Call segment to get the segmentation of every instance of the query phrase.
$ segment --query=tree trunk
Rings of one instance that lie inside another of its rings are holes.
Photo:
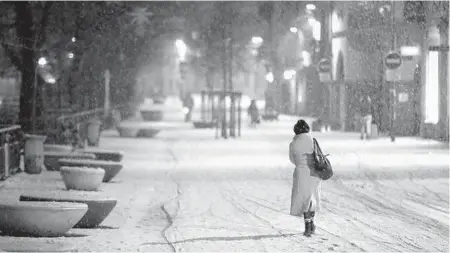
[[[35,40],[32,28],[33,26],[33,20],[32,13],[29,2],[15,2],[16,22],[16,31],[18,36],[22,41],[20,53],[22,60],[22,65],[20,69],[22,75],[22,79],[20,95],[20,104],[19,121],[24,131],[29,132],[32,128],[32,117],[34,88],[36,88],[36,95],[38,96],[42,93],[37,91],[41,88],[41,83],[36,84],[39,87],[34,87],[36,66],[35,55]],[[42,110],[42,99],[36,98],[36,117],[39,118],[43,115]]]

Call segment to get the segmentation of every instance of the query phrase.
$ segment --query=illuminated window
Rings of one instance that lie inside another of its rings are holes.
[[[427,64],[426,75],[425,98],[425,123],[437,124],[439,120],[439,51],[430,51],[428,55]]]

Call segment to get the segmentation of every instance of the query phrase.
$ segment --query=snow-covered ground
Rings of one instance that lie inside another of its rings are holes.
[[[102,186],[102,193],[117,198],[119,203],[100,229],[72,229],[68,237],[48,239],[0,237],[0,249],[10,250],[19,242],[23,244],[66,246],[82,251],[135,251],[148,252],[175,251],[179,252],[266,251],[449,251],[449,161],[448,146],[434,141],[409,138],[398,138],[396,144],[384,139],[362,142],[357,134],[345,133],[314,133],[321,145],[324,152],[329,153],[335,172],[334,178],[323,183],[323,211],[317,215],[317,235],[307,239],[303,235],[303,220],[289,215],[291,183],[293,168],[288,159],[288,145],[292,138],[292,127],[296,118],[283,117],[280,122],[265,123],[255,130],[244,127],[241,139],[214,140],[215,130],[197,130],[187,127],[160,132],[155,139],[133,139],[119,138],[115,132],[104,132],[100,146],[125,151],[124,169],[113,182]],[[10,179],[0,193],[0,198],[15,198],[20,192],[46,188],[52,190],[64,188],[57,173],[46,173],[40,176],[19,175]]]

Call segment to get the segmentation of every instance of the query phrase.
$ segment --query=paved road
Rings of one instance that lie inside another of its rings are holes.
[[[334,179],[323,183],[323,211],[317,218],[317,235],[307,239],[303,235],[303,221],[289,215],[290,191],[293,169],[287,157],[288,144],[292,137],[292,122],[273,122],[256,129],[245,129],[243,138],[233,140],[213,140],[214,132],[191,130],[173,130],[160,133],[155,139],[121,139],[114,133],[106,133],[101,142],[101,146],[126,151],[125,168],[114,182],[104,186],[103,191],[118,198],[119,204],[112,215],[105,221],[102,230],[77,230],[77,234],[86,234],[91,236],[78,238],[64,238],[76,244],[79,251],[117,251],[166,252],[282,251],[448,251],[449,231],[448,148],[431,141],[400,139],[394,145],[387,140],[377,140],[362,143],[355,134],[316,134],[324,151],[330,153],[336,173]]]

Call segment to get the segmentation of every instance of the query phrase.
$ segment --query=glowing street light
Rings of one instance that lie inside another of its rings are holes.
[[[69,53],[68,54],[68,58],[72,59],[74,56],[75,55],[71,52]]]
[[[260,37],[252,37],[251,41],[252,41],[253,44],[259,44],[263,43],[263,39]]]
[[[176,40],[175,45],[177,49],[179,55],[180,61],[185,61],[185,59],[187,51],[187,47],[183,40],[178,40],[180,39]]]
[[[265,77],[268,82],[271,83],[274,81],[274,77],[272,72],[268,72],[270,73],[267,73]]]
[[[296,72],[295,70],[286,70],[285,72],[284,70],[283,76],[285,80],[289,80],[295,76]]]
[[[40,59],[39,57],[38,64],[41,66],[43,66],[47,64],[47,62],[46,58],[42,57]]]
[[[307,4],[306,7],[307,10],[312,11],[316,9],[316,6],[313,4]]]
[[[290,30],[290,32],[295,33],[299,32],[297,31],[299,30],[295,27],[291,27]]]
[[[302,54],[303,64],[306,68],[307,67],[311,65],[311,57],[310,53],[306,51],[302,51]]]
[[[74,42],[76,42],[76,38],[74,37],[72,37],[71,41]]]
[[[51,76],[48,80],[48,83],[53,84],[57,83],[56,82],[56,79],[52,77]]]

